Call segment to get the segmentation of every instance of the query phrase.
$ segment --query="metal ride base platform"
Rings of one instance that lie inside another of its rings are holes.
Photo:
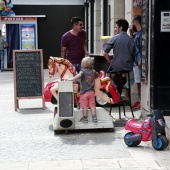
[[[80,122],[80,120],[83,116],[82,109],[74,108],[74,99],[73,82],[69,81],[60,81],[58,85],[58,93],[59,97],[58,98],[58,107],[55,107],[54,111],[57,112],[55,115],[53,123],[53,129],[55,133],[56,134],[62,131],[65,131],[66,134],[70,130],[89,129],[108,129],[109,131],[113,131],[114,126],[113,122],[113,118],[109,114],[109,112],[105,110],[106,109],[100,107],[96,107],[97,120],[99,121],[95,122],[92,122],[92,117],[90,109],[88,109],[88,123]]]

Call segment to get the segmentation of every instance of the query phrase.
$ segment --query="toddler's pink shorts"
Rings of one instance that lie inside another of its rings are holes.
[[[95,96],[95,92],[93,91],[89,91],[85,93],[80,95],[79,104],[80,102],[80,108],[95,107],[96,107]]]

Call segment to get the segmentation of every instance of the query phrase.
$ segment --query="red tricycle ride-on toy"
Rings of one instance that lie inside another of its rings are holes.
[[[152,146],[157,150],[163,150],[168,146],[169,142],[167,138],[166,139],[165,124],[165,120],[160,110],[156,109],[158,110],[154,110],[151,114],[149,114],[146,116],[151,118],[149,119],[147,119],[142,122],[142,124],[141,124],[134,119],[129,119],[126,124],[125,127],[126,130],[130,131],[132,131],[125,134],[124,139],[125,144],[129,147],[133,147],[138,146],[141,142],[142,141],[146,142],[148,141],[152,141]]]

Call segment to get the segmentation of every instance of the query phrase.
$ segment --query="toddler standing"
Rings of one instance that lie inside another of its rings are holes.
[[[79,120],[86,123],[88,122],[88,108],[90,107],[92,115],[92,120],[93,122],[97,122],[96,110],[95,93],[94,91],[95,79],[96,78],[98,77],[98,73],[93,69],[93,62],[91,58],[90,57],[86,57],[82,59],[81,66],[82,68],[80,72],[75,76],[73,78],[69,79],[71,81],[76,80],[80,78],[81,78],[80,85],[80,98],[79,100],[80,104],[80,108],[84,109],[83,110],[83,117]]]

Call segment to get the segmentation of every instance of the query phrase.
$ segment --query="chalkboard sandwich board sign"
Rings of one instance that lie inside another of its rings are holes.
[[[41,48],[36,50],[13,50],[13,60],[14,80],[14,95],[15,107],[15,111],[19,108],[19,104],[18,100],[21,99],[29,99],[42,98],[42,105],[44,110],[45,108],[45,104],[43,98],[44,81],[43,62],[43,56]]]

